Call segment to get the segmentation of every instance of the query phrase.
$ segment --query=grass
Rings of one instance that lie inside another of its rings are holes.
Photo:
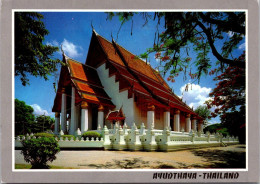
[[[31,165],[27,164],[15,164],[15,169],[31,169]],[[73,167],[69,167],[55,166],[51,165],[50,168],[51,169],[77,169]]]

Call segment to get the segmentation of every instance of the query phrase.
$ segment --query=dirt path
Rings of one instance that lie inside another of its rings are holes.
[[[94,150],[86,151],[62,151],[57,154],[57,159],[50,164],[51,165],[76,168],[83,169],[136,169],[140,168],[144,169],[167,168],[245,168],[245,145],[234,145],[226,147],[219,147],[198,149],[190,150],[186,150],[171,152],[141,152],[119,151],[98,151]],[[28,164],[23,160],[23,156],[21,155],[19,150],[15,150],[15,164]]]

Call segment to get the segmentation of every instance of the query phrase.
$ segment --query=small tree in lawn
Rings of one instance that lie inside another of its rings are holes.
[[[209,120],[211,119],[210,117],[211,111],[206,107],[208,106],[199,105],[201,106],[198,106],[195,110],[195,111],[198,115],[204,119],[203,124],[203,125],[207,125]]]
[[[22,141],[22,145],[23,145],[21,153],[24,155],[24,160],[32,165],[31,169],[48,169],[49,167],[47,163],[47,162],[51,162],[56,159],[56,156],[55,156],[60,150],[58,143],[55,139],[56,138],[48,137],[41,137],[41,138],[26,140]]]

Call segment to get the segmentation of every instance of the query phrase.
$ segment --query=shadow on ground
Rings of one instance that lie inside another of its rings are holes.
[[[191,169],[196,168],[200,169],[205,168],[232,168],[236,169],[241,168],[246,168],[246,157],[245,146],[241,145],[237,145],[237,146],[231,149],[224,150],[218,149],[196,149],[189,151],[196,156],[201,157],[204,161],[198,164],[188,164],[184,162],[177,162],[173,165],[168,162],[155,161],[157,162],[151,161],[144,161],[141,157],[137,158],[126,158],[122,160],[112,160],[111,162],[107,162],[103,164],[79,164],[78,166],[82,167],[83,166],[87,166],[94,169],[140,169],[144,168],[157,169]]]
[[[197,156],[203,157],[203,158],[209,163],[204,165],[203,164],[199,165],[192,165],[192,167],[197,168],[245,168],[246,166],[246,153],[244,152],[231,151],[217,150],[193,150],[192,153]]]
[[[136,169],[145,167],[149,167],[149,161],[144,161],[140,158],[135,158],[131,159],[129,158],[125,158],[127,159],[119,160],[113,160],[113,162],[107,162],[104,164],[91,164],[85,165],[91,167],[98,169],[103,169],[101,168],[108,169],[115,169],[113,168],[122,169]],[[80,164],[77,166],[86,166],[84,165],[80,165]]]

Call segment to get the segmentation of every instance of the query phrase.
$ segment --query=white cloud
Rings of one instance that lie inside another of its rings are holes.
[[[211,92],[211,88],[203,87],[202,87],[199,85],[193,84],[189,84],[188,91],[185,91],[186,84],[180,88],[180,90],[183,95],[183,101],[187,103],[186,104],[195,109],[200,105],[203,105],[205,101],[210,99],[209,94]]]
[[[245,43],[244,43],[240,45],[239,46],[238,48],[242,50],[243,49],[245,49]]]
[[[78,57],[82,55],[82,53],[79,53],[79,50],[82,50],[82,47],[76,45],[71,42],[67,41],[69,40],[64,39],[62,43],[61,42],[62,46],[63,51],[64,49],[65,54],[66,54],[70,57]]]
[[[45,43],[47,44],[45,45],[55,46],[59,47],[59,43],[55,40],[54,40],[50,42]]]
[[[48,110],[44,110],[37,104],[32,104],[34,105],[30,105],[34,110],[33,114],[38,115],[44,115],[45,114],[47,116],[51,115],[46,111]]]
[[[230,31],[227,33],[229,37],[232,37],[234,34],[234,32]]]
[[[55,40],[51,41],[47,41],[46,44],[46,45],[55,46],[60,48],[60,47],[60,45],[62,45],[62,48],[65,53],[66,54],[70,57],[78,57],[82,55],[83,54],[79,52],[84,50],[83,49],[81,46],[78,46],[74,44],[75,43],[70,42],[66,39],[65,38],[61,44],[60,43]],[[59,48],[59,51],[57,52],[61,53],[61,51]]]

